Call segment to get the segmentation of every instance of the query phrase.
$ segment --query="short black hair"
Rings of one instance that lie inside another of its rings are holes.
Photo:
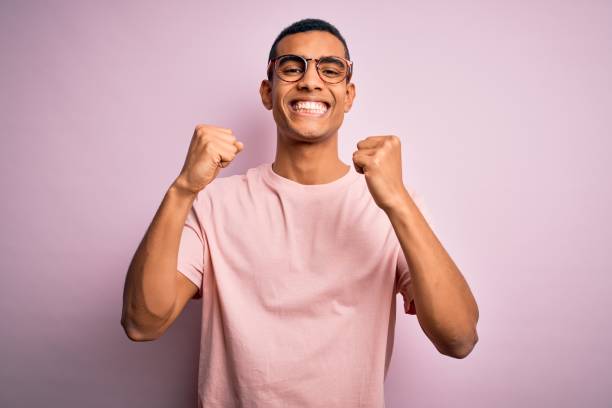
[[[333,35],[341,41],[345,50],[345,58],[350,60],[350,56],[347,44],[344,38],[335,26],[325,20],[312,18],[306,18],[293,23],[282,30],[275,40],[270,50],[268,60],[269,61],[277,56],[277,45],[283,38],[289,35],[303,32],[314,31],[326,31]],[[268,79],[271,79],[271,72],[268,72]]]

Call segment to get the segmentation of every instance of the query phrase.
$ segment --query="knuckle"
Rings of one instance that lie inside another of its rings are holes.
[[[212,144],[211,143],[207,143],[204,147],[204,152],[210,154],[214,153],[216,150]]]
[[[202,126],[196,128],[196,134],[199,136],[201,136],[205,134],[206,132],[206,128]]]

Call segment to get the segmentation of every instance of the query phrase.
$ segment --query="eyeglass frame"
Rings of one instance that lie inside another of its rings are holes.
[[[328,56],[323,56],[319,58],[306,58],[300,55],[292,54],[283,54],[275,57],[269,60],[266,72],[268,72],[268,79],[271,80],[271,76],[269,73],[273,62],[274,64],[274,68],[273,70],[277,77],[284,82],[293,83],[300,81],[304,76],[308,69],[309,63],[312,59],[316,62],[315,69],[320,79],[326,83],[334,85],[340,83],[345,80],[349,83],[353,73],[353,61],[346,58],[332,55]],[[321,76],[321,74],[318,69],[318,67],[320,60],[328,57],[332,57],[341,59],[345,62],[348,68],[345,78],[337,82],[329,82]],[[281,58],[291,56],[300,58],[305,61],[305,67],[301,77],[293,81],[289,81],[284,79],[280,77],[276,71],[276,61]]]

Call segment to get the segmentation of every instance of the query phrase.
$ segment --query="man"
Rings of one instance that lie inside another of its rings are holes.
[[[203,318],[198,388],[199,407],[384,407],[383,385],[393,347],[396,295],[402,293],[406,313],[416,315],[425,334],[442,354],[458,358],[467,356],[477,341],[478,307],[464,278],[433,233],[402,181],[400,138],[393,135],[368,136],[357,143],[352,166],[341,162],[337,154],[338,131],[356,96],[348,47],[336,28],[323,20],[308,19],[293,24],[280,33],[270,51],[267,77],[259,87],[263,105],[272,112],[277,128],[276,160],[250,169],[245,174],[216,178],[221,168],[227,166],[245,146],[227,129],[205,124],[196,127],[182,171],[169,189],[130,265],[126,280],[122,324],[129,338],[136,341],[156,340],[172,324],[190,298],[203,298]]]

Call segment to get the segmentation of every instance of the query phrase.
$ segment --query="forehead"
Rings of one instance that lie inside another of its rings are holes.
[[[331,55],[345,57],[345,51],[343,43],[331,33],[324,31],[308,31],[289,35],[283,38],[277,45],[277,55],[292,54],[301,55],[310,58],[317,58],[321,56],[327,56]]]

